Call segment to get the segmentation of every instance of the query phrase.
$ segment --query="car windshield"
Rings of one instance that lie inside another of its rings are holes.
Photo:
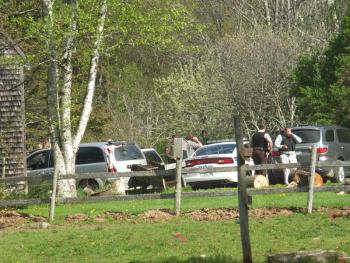
[[[198,149],[193,156],[214,155],[217,154],[232,154],[236,146],[236,144],[231,143],[233,144],[221,144],[208,146]]]
[[[293,130],[293,133],[300,137],[302,140],[301,144],[302,143],[315,143],[320,141],[320,130],[314,129],[296,129],[298,130]]]
[[[126,161],[131,160],[142,159],[144,158],[140,150],[136,145],[132,144],[128,144],[119,148],[115,148],[115,157],[117,161]]]

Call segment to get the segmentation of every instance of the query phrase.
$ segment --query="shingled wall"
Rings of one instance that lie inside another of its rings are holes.
[[[25,136],[24,93],[24,86],[23,65],[24,57],[23,53],[6,34],[0,32],[0,175],[4,177],[4,171],[6,177],[15,176],[22,176],[26,174],[26,165]],[[5,164],[2,163],[5,157]]]

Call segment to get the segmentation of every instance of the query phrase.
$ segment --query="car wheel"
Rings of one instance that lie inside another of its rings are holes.
[[[86,187],[92,189],[92,190],[96,190],[99,189],[99,185],[98,182],[93,179],[84,179],[79,182],[78,187],[82,188],[83,190]]]
[[[197,185],[190,184],[190,188],[191,186],[192,190],[197,190],[201,188]]]
[[[333,182],[342,183],[346,182],[345,181],[345,170],[343,166],[341,166],[334,169],[334,175]]]

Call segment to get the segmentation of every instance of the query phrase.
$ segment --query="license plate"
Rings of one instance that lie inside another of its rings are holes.
[[[202,173],[201,172],[200,177],[208,177],[213,176],[213,173]]]
[[[206,169],[204,168],[208,168],[211,166],[205,165],[199,165],[194,168],[201,168]]]

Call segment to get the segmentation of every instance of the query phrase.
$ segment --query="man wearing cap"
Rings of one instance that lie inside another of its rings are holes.
[[[275,141],[275,146],[279,149],[282,163],[297,163],[297,160],[295,150],[295,145],[302,142],[302,139],[296,135],[292,133],[292,131],[291,127],[286,127],[283,132],[278,135]],[[289,177],[291,170],[292,169],[286,168],[284,170],[284,182],[287,186],[289,183]]]

